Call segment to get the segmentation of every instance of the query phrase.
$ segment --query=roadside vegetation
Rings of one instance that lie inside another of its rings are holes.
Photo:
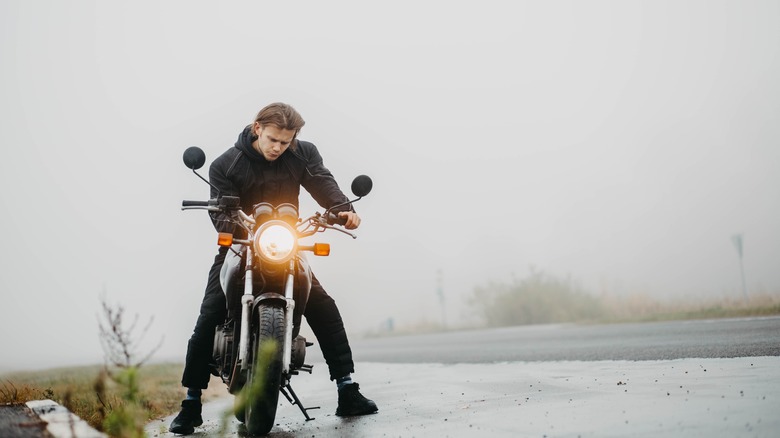
[[[138,316],[127,322],[122,306],[110,306],[102,299],[102,313],[99,317],[99,335],[106,359],[106,365],[50,369],[43,371],[10,373],[0,377],[0,404],[20,404],[31,400],[50,399],[66,407],[96,429],[104,432],[113,437],[144,437],[144,425],[152,418],[165,415],[175,410],[181,399],[181,391],[178,381],[182,369],[181,364],[166,364],[144,365],[158,347],[142,355],[138,347],[152,320],[138,333]]]
[[[140,330],[138,314],[129,322],[121,305],[111,306],[102,298],[102,312],[99,316],[99,338],[105,355],[106,365],[57,368],[37,371],[15,372],[0,375],[0,404],[22,404],[32,400],[50,399],[64,406],[96,429],[114,438],[140,438],[146,436],[144,430],[149,422],[166,417],[178,411],[185,394],[180,382],[183,369],[183,363],[147,363],[162,343],[142,354],[140,344],[153,319]],[[264,379],[259,375],[252,386],[247,386],[237,397],[237,407],[243,409],[247,402],[263,390]],[[220,379],[213,376],[208,389],[203,392],[202,399],[206,402],[229,394]],[[267,369],[277,347],[272,343],[266,343],[261,348],[256,369]],[[223,415],[223,433],[227,418],[233,415],[232,408]],[[167,431],[168,424],[159,423],[161,432]]]
[[[129,403],[128,396],[129,381],[119,382],[112,380],[105,373],[105,366],[91,366],[60,368],[37,371],[11,373],[0,376],[0,404],[11,403],[24,403],[31,400],[50,399],[65,406],[96,429],[104,431],[103,422],[110,413],[127,407]],[[136,374],[132,387],[137,388],[137,394],[143,394],[144,401],[142,406],[148,411],[143,420],[162,417],[178,409],[183,394],[179,383],[182,369],[182,364],[162,363],[160,364],[147,364]],[[120,369],[111,367],[110,372],[115,376],[121,373]]]
[[[469,303],[488,327],[568,322],[573,321],[590,321],[600,319],[604,314],[605,309],[601,301],[583,291],[569,278],[560,278],[546,274],[540,271],[531,271],[530,275],[521,279],[516,279],[510,284],[492,282],[485,286],[477,287]]]
[[[469,301],[471,308],[475,310],[484,325],[489,327],[572,322],[581,323],[646,322],[654,321],[778,315],[780,311],[780,294],[758,293],[750,294],[747,299],[726,298],[714,299],[694,299],[682,298],[662,300],[643,295],[596,295],[583,290],[570,277],[562,278],[532,269],[526,277],[514,280],[510,283],[492,283],[476,288]]]
[[[466,301],[468,312],[456,323],[443,324],[435,317],[401,325],[397,324],[383,323],[380,328],[364,333],[368,337],[382,337],[478,328],[561,323],[605,323],[640,322],[765,316],[780,315],[780,292],[754,291],[749,293],[747,299],[737,296],[729,298],[691,298],[685,297],[662,299],[642,294],[596,294],[583,288],[570,277],[558,276],[531,268],[525,276],[513,278],[510,282],[489,282],[476,288]]]

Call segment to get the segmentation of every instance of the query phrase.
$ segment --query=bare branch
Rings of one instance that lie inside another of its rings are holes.
[[[138,351],[140,343],[148,332],[154,318],[150,317],[139,336],[134,336],[134,331],[138,327],[139,315],[135,315],[128,328],[124,328],[124,307],[117,305],[113,307],[106,301],[105,294],[100,297],[101,302],[102,314],[98,316],[99,328],[99,337],[107,362],[119,368],[139,367],[153,356],[162,345],[164,338],[163,336],[156,346],[146,354],[141,355],[141,359],[136,361],[139,356]]]

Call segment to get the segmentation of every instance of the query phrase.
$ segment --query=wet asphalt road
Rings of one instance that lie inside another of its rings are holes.
[[[780,317],[595,325],[550,325],[528,326],[401,337],[394,337],[352,341],[353,346],[361,361],[400,363],[434,362],[439,363],[483,363],[511,361],[612,360],[663,360],[685,358],[721,358],[767,356],[780,356]]]
[[[628,436],[705,437],[775,436],[780,427],[780,317],[762,318],[585,326],[575,325],[547,325],[360,340],[351,341],[357,363],[355,376],[365,394],[376,401],[381,411],[375,415],[344,419],[332,415],[336,406],[335,388],[327,378],[327,369],[316,347],[308,349],[307,362],[315,364],[314,375],[297,376],[292,383],[305,405],[323,407],[310,413],[317,419],[306,423],[297,408],[284,402],[280,406],[270,437],[450,436],[455,437],[500,436],[577,437]],[[230,397],[206,405],[205,424],[196,430],[195,437],[245,436],[242,426],[226,413],[233,404]],[[165,431],[173,416],[149,423],[147,433],[153,437],[174,436]],[[230,419],[224,435],[219,432],[222,417]]]
[[[46,423],[42,421],[34,414],[32,410],[25,405],[0,405],[0,435],[4,438],[53,438],[46,431]]]

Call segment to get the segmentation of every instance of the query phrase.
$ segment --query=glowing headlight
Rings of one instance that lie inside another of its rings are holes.
[[[297,248],[297,242],[295,230],[285,222],[275,220],[264,223],[258,230],[255,235],[254,244],[255,252],[265,261],[272,263],[283,263],[289,261],[294,255]]]

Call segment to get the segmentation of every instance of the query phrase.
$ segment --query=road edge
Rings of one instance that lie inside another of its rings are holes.
[[[98,431],[91,426],[86,422],[63,406],[49,399],[43,400],[35,400],[26,402],[26,406],[32,410],[34,414],[47,424],[46,430],[55,438],[108,438],[108,435]]]

